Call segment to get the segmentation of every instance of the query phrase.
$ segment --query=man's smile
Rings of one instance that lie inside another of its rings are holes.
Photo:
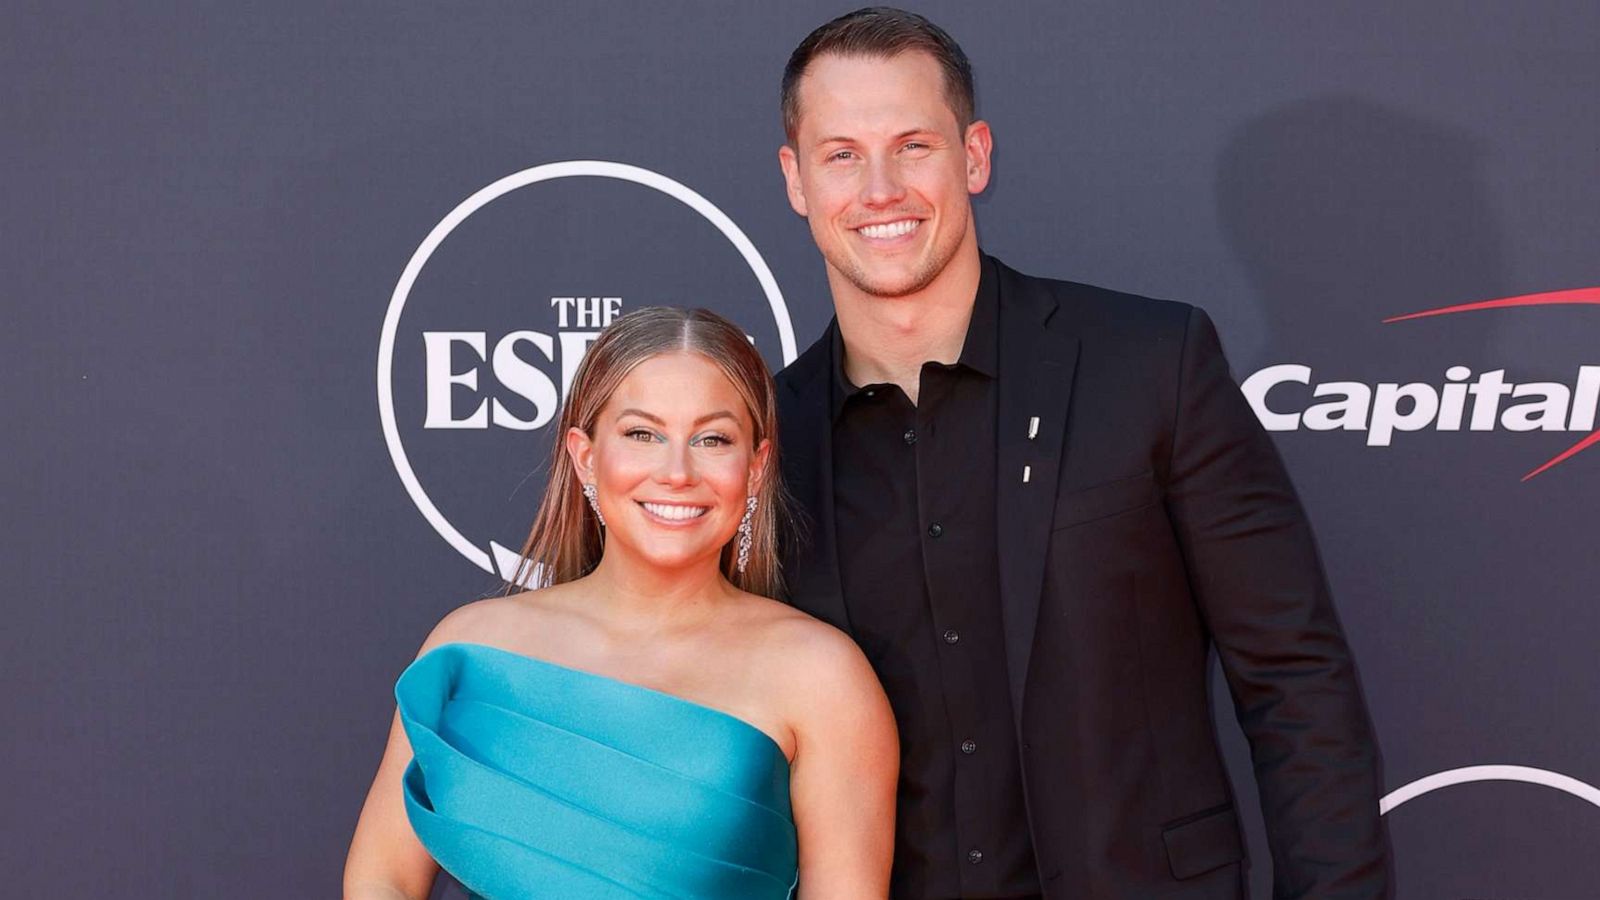
[[[854,229],[858,234],[867,239],[876,242],[886,242],[907,236],[915,232],[921,224],[921,219],[906,218],[883,223],[877,223],[860,226]]]

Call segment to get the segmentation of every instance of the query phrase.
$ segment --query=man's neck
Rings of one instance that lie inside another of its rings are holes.
[[[981,259],[975,245],[963,247],[931,284],[915,294],[889,298],[866,295],[852,285],[832,285],[839,327],[845,350],[844,368],[847,377],[855,385],[893,383],[900,387],[913,404],[917,403],[921,368],[927,361],[953,365],[960,357],[971,318],[981,274]]]

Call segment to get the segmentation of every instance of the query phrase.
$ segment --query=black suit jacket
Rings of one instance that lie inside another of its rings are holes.
[[[1046,898],[1053,900],[1104,898],[1238,898],[1244,895],[1242,839],[1214,733],[1207,686],[1208,650],[1215,647],[1251,748],[1274,864],[1277,898],[1369,898],[1387,896],[1387,855],[1378,817],[1376,751],[1346,642],[1334,613],[1310,530],[1277,453],[1234,383],[1210,319],[1195,307],[1023,275],[986,256],[1000,287],[997,482],[1001,609],[1013,706],[1017,716],[1030,830]],[[786,574],[793,604],[849,632],[850,607],[841,590],[833,521],[829,397],[832,348],[827,334],[778,376],[783,469],[808,529],[788,549]]]

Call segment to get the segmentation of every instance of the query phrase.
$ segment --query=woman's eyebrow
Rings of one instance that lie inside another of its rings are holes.
[[[618,419],[631,415],[636,416],[647,420],[659,425],[665,425],[665,421],[659,417],[647,412],[634,408],[625,408],[618,413]]]
[[[633,415],[663,426],[667,423],[663,419],[650,413],[634,408],[625,408],[618,413],[618,418]],[[738,417],[733,412],[726,410],[719,410],[697,418],[693,424],[697,427],[718,418],[728,418],[737,421]]]

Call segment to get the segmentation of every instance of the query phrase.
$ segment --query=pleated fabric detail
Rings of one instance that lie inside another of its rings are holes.
[[[691,900],[785,900],[796,882],[797,850],[789,798],[787,761],[773,739],[743,720],[671,695],[483,645],[457,643],[435,648],[408,667],[395,686],[400,715],[415,756],[404,778],[407,813],[420,839],[442,866],[473,892],[489,900],[528,898],[651,898]]]

